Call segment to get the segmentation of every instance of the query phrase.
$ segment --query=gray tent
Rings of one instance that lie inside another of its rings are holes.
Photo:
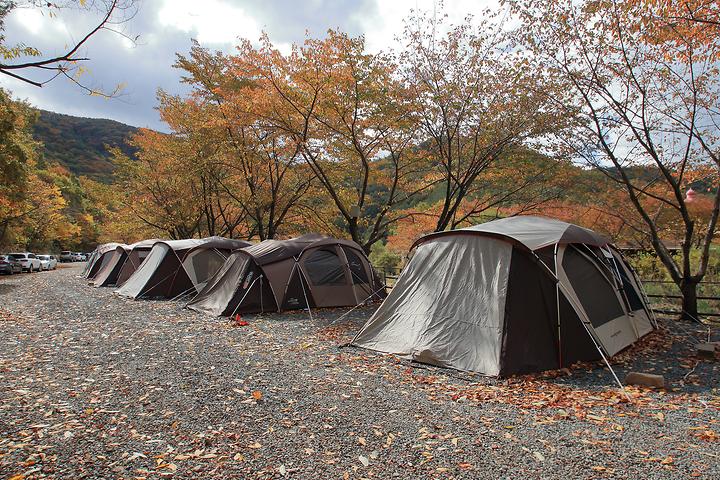
[[[130,254],[134,251],[140,252],[142,250],[149,251],[159,239],[144,240],[130,245],[120,244],[108,255],[109,259],[105,265],[100,268],[90,283],[96,287],[121,285],[118,282],[119,275],[127,261],[128,263]]]
[[[97,274],[112,258],[112,254],[117,247],[123,244],[113,242],[100,245],[92,252],[87,262],[83,275],[91,281]]]
[[[431,234],[416,241],[414,254],[387,298],[351,342],[356,346],[397,355],[420,362],[496,376],[548,370],[616,354],[652,330],[651,315],[639,282],[630,267],[605,238],[589,230],[560,221],[537,217],[523,216],[498,220],[464,229]]]
[[[216,316],[317,307],[336,307],[357,305],[372,297],[384,299],[384,289],[363,251],[355,242],[327,237],[316,234],[310,234],[288,240],[267,240],[248,248],[234,252],[201,292],[188,304],[188,308]]]
[[[130,278],[116,291],[119,295],[131,298],[173,298],[197,293],[196,285],[200,286],[221,267],[231,251],[252,245],[246,241],[228,239],[218,236],[199,239],[160,241],[154,243],[150,252]],[[212,257],[221,257],[221,261]]]
[[[155,239],[144,241],[131,245],[131,249],[127,250],[127,256],[120,269],[115,284],[117,287],[122,286],[136,271],[150,252],[155,243],[163,240]]]

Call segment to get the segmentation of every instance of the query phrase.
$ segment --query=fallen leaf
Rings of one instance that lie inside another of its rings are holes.
[[[261,392],[257,390],[256,390],[252,392],[252,397],[256,399],[254,400],[260,400],[262,397],[263,396]]]
[[[363,466],[367,467],[369,464],[370,463],[368,458],[362,455],[358,457],[360,462],[364,465]]]

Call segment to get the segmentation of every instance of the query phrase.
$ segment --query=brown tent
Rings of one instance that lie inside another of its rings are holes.
[[[153,244],[160,240],[156,239],[145,240],[129,245],[122,244],[117,246],[114,251],[110,252],[109,260],[96,274],[91,280],[91,284],[96,287],[121,285],[119,281],[120,274],[125,266],[126,263],[130,262],[129,257],[135,251],[137,256],[142,251],[149,252]],[[137,260],[138,267],[142,260]],[[131,268],[133,273],[135,268]],[[131,263],[130,268],[134,265]]]
[[[154,243],[149,253],[131,277],[116,291],[119,295],[131,298],[173,298],[197,293],[196,285],[207,281],[223,264],[217,257],[224,259],[234,250],[251,245],[250,243],[216,236],[200,239],[160,241]]]
[[[98,246],[92,253],[86,264],[83,274],[85,277],[92,280],[103,267],[109,262],[116,247],[122,245],[118,243],[107,243]]]
[[[204,289],[188,304],[188,308],[217,316],[221,315],[230,316],[236,313],[252,313],[304,308],[354,306],[372,298],[384,299],[385,290],[361,248],[355,242],[314,234],[310,234],[288,240],[269,240],[233,253],[214,277],[210,279]]]
[[[134,273],[151,251],[153,245],[157,242],[163,240],[157,239],[152,239],[139,242],[135,244],[131,245],[131,249],[127,251],[127,256],[120,269],[114,286],[122,286]]]
[[[653,329],[653,318],[639,281],[620,253],[602,236],[578,226],[547,218],[523,216],[497,220],[463,229],[432,234],[417,240],[413,256],[388,297],[352,341],[353,345],[440,366],[501,376],[560,368],[576,362],[612,356],[635,342]]]

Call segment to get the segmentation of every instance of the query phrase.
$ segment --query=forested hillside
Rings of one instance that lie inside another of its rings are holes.
[[[44,145],[42,152],[46,161],[55,161],[66,167],[74,174],[87,176],[96,180],[108,181],[113,170],[107,146],[119,147],[127,155],[131,155],[135,152],[126,142],[129,136],[138,130],[136,128],[113,120],[77,117],[40,110],[38,118],[33,128],[33,137]]]

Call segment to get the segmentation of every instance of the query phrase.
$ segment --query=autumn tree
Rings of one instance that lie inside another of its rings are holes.
[[[556,80],[561,87],[553,99],[557,107],[576,119],[575,131],[562,139],[575,156],[591,165],[622,189],[642,222],[639,226],[682,293],[682,318],[697,318],[697,286],[706,273],[720,210],[720,166],[718,128],[718,109],[717,26],[699,29],[697,19],[678,14],[670,18],[655,7],[661,2],[621,0],[585,1],[558,0],[550,1],[525,0],[507,3],[523,22],[518,36],[533,53],[533,60],[545,67],[547,76]],[[685,189],[700,177],[710,186],[712,213],[699,223],[693,213]],[[681,256],[676,260],[665,243],[663,236],[668,224],[680,226]],[[632,170],[645,167],[655,173],[651,178],[632,176]],[[690,250],[699,247],[699,259],[693,264]],[[699,2],[686,2],[691,7]]]
[[[9,93],[0,88],[0,237],[5,243],[8,229],[13,222],[18,220],[26,214],[23,202],[26,196],[28,177],[36,158],[36,143],[31,136],[32,112],[26,103],[13,101]]]
[[[141,221],[172,239],[191,238],[201,231],[205,214],[202,201],[196,196],[199,182],[195,174],[194,162],[198,160],[189,143],[178,137],[149,130],[142,130],[130,141],[138,150],[135,160],[125,156],[117,149],[113,149],[114,161],[117,165],[116,180],[125,193],[124,203]]]
[[[560,127],[562,121],[548,103],[541,80],[521,53],[510,48],[503,24],[491,17],[477,21],[470,17],[457,26],[447,25],[446,19],[418,14],[407,20],[403,39],[406,46],[400,57],[400,71],[413,102],[411,111],[422,132],[426,154],[434,166],[435,179],[442,184],[442,203],[435,225],[435,231],[455,228],[471,217],[479,215],[495,202],[501,202],[521,191],[516,185],[492,199],[484,197],[482,176],[509,151]],[[460,209],[474,203],[476,208],[467,208],[460,214]]]
[[[418,157],[413,151],[416,129],[408,114],[409,94],[393,77],[394,63],[386,55],[366,53],[363,38],[352,38],[339,32],[329,31],[325,39],[309,39],[301,46],[295,46],[289,55],[282,54],[264,37],[259,48],[245,41],[232,59],[231,71],[235,77],[251,80],[248,85],[238,90],[238,105],[245,105],[244,111],[263,127],[282,133],[290,145],[297,146],[299,153],[322,187],[328,200],[334,206],[344,231],[368,252],[373,244],[385,236],[389,227],[401,217],[394,207],[433,185],[416,180],[423,178]]]
[[[212,52],[194,43],[188,58],[179,54],[176,67],[185,70],[184,81],[193,86],[191,101],[203,105],[204,125],[196,125],[195,130],[201,129],[204,136],[211,139],[220,152],[213,161],[222,175],[216,175],[214,179],[236,206],[244,212],[251,236],[262,240],[274,238],[281,232],[286,224],[308,206],[302,202],[315,177],[312,172],[302,161],[299,144],[283,131],[258,121],[255,116],[246,112],[246,101],[241,92],[253,83],[248,79],[236,76],[229,70],[227,57],[219,52]]]

